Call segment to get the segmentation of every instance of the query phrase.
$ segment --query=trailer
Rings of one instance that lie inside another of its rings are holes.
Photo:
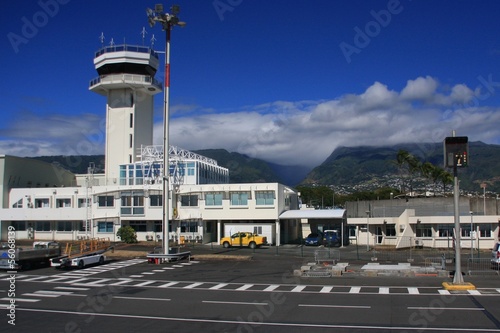
[[[92,239],[90,240],[83,240],[76,244],[68,243],[62,256],[50,260],[52,267],[59,268],[66,268],[75,267],[80,269],[86,266],[96,264],[103,264],[106,259],[104,253],[113,249],[109,240],[110,239]]]
[[[16,270],[29,269],[37,265],[49,264],[51,259],[61,255],[61,247],[58,242],[44,241],[35,241],[32,247],[28,248],[11,246],[10,244],[2,244],[0,251],[0,269]]]

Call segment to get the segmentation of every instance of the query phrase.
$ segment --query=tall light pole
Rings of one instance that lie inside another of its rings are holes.
[[[146,11],[148,18],[149,25],[152,27],[158,22],[160,22],[164,31],[166,31],[165,57],[164,80],[164,101],[163,146],[163,210],[162,233],[162,240],[163,254],[169,254],[169,198],[169,161],[169,99],[170,77],[170,40],[171,30],[173,26],[177,25],[182,27],[185,26],[185,22],[181,22],[177,16],[180,11],[180,7],[177,5],[172,5],[171,9],[171,13],[164,13],[162,4],[156,4],[154,10],[147,8]]]
[[[366,230],[367,234],[367,251],[371,250],[370,249],[369,242],[370,233],[369,235],[369,221],[370,211],[368,210],[366,211],[367,219],[367,226]]]
[[[473,211],[470,211],[471,218],[470,225],[470,231],[471,247],[471,259],[473,259]]]

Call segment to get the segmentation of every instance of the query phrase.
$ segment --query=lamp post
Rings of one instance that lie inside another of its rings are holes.
[[[367,253],[370,249],[369,244],[369,235],[370,237],[369,230],[369,219],[370,211],[368,210],[366,211],[367,219],[367,226],[366,230],[367,236]]]
[[[471,247],[471,259],[473,259],[473,211],[470,211],[471,218],[470,227],[470,231]]]
[[[170,76],[170,40],[171,30],[173,26],[177,25],[182,27],[185,26],[185,22],[181,22],[177,16],[180,11],[180,7],[177,5],[172,5],[171,9],[171,13],[164,13],[162,4],[156,4],[154,10],[147,8],[146,11],[148,18],[149,25],[152,27],[158,22],[160,22],[164,31],[166,31],[165,57],[164,80],[164,103],[163,144],[163,204],[162,239],[163,254],[169,254],[169,211],[168,207],[169,203],[169,185],[168,187],[169,179],[169,98]]]

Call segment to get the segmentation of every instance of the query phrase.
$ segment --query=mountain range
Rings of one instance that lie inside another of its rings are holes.
[[[397,187],[399,175],[396,163],[397,155],[399,150],[404,150],[412,154],[422,162],[429,162],[437,166],[443,167],[443,143],[413,143],[379,147],[364,146],[352,147],[337,147],[322,164],[311,169],[298,166],[289,166],[274,164],[238,153],[228,151],[224,149],[214,149],[196,150],[195,153],[211,158],[217,161],[219,165],[229,169],[230,183],[271,182],[279,182],[290,186],[303,185],[328,185],[337,188],[343,188],[351,192],[357,188],[372,189],[379,187]],[[481,184],[486,184],[487,192],[500,192],[500,145],[486,144],[482,142],[469,142],[469,166],[465,168],[460,168],[458,174],[461,190],[476,192],[482,192]],[[104,169],[104,155],[93,155],[91,156],[46,156],[34,158],[51,163],[58,163],[63,167],[75,173],[86,173],[90,162],[95,162],[96,172]]]

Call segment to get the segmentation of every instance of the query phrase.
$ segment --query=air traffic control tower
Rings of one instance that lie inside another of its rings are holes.
[[[158,54],[149,47],[125,45],[114,45],[101,48],[95,53],[94,64],[99,76],[90,82],[89,90],[107,97],[106,113],[105,148],[105,176],[107,185],[118,185],[119,173],[119,165],[124,164],[135,163],[141,147],[153,145],[153,96],[162,91],[162,84],[154,78],[159,64]]]

